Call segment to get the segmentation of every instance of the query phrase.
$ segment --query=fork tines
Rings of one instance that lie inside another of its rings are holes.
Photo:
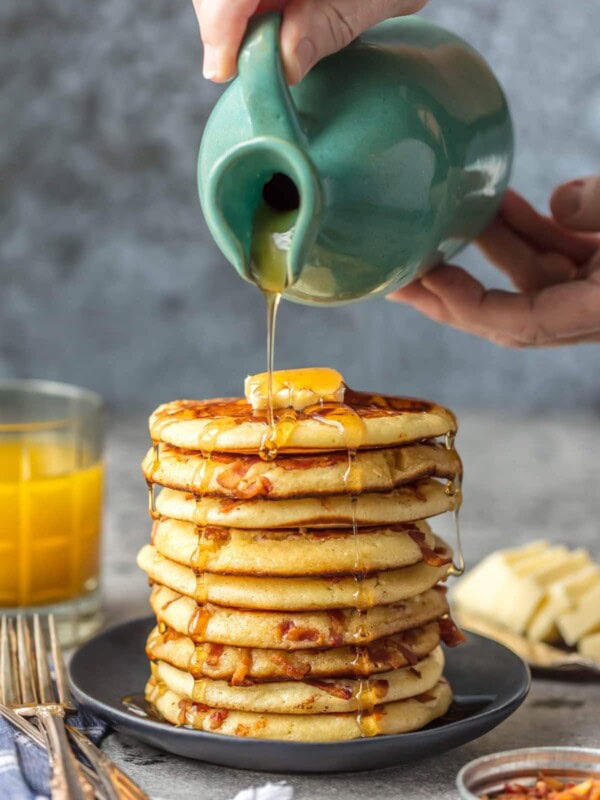
[[[33,707],[36,703],[45,704],[60,704],[71,710],[73,706],[68,686],[64,662],[58,639],[55,620],[51,614],[46,618],[36,614],[33,618],[33,637],[29,623],[25,616],[11,617],[3,616],[0,625],[0,703],[10,706]],[[43,623],[47,620],[47,626]]]

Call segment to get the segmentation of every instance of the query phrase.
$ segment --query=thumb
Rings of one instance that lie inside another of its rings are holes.
[[[281,32],[281,42],[282,54],[288,80],[292,85],[299,82],[315,63],[325,56],[337,51],[346,45],[369,27],[387,18],[410,14],[420,10],[428,0],[378,0],[378,2],[365,2],[365,0],[292,0],[285,9]]]
[[[584,231],[600,231],[600,175],[567,182],[555,189],[550,201],[551,212],[558,223],[568,228]]]

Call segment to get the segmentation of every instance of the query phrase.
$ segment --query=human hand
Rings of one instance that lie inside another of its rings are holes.
[[[235,75],[238,51],[251,15],[267,11],[279,11],[283,14],[281,29],[281,52],[287,79],[291,86],[298,83],[314,64],[325,56],[342,48],[368,28],[384,19],[414,13],[426,5],[427,0],[377,0],[373,3],[362,0],[193,0],[204,48],[203,74],[208,79],[219,82],[227,81]]]
[[[487,339],[502,346],[513,347],[568,345],[583,342],[600,342],[600,237],[581,232],[600,231],[600,176],[565,183],[555,190],[550,201],[552,218],[541,215],[513,190],[507,193],[499,214],[476,243],[491,262],[509,277],[518,291],[514,292],[487,288],[459,266],[441,265],[411,284],[389,295],[390,300],[408,304],[434,320]]]

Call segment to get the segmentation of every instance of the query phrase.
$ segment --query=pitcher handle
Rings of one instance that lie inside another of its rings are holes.
[[[290,142],[299,143],[304,139],[299,123],[297,114],[284,73],[279,44],[281,14],[269,13],[252,17],[238,59],[238,68],[243,97],[250,117],[253,130],[255,136],[275,136]]]

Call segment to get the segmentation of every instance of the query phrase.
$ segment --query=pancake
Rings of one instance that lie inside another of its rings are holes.
[[[226,681],[207,678],[196,679],[189,673],[161,661],[152,664],[152,676],[173,692],[196,703],[230,710],[285,714],[304,714],[341,713],[360,710],[379,704],[392,702],[419,695],[432,689],[441,678],[444,660],[442,651],[440,647],[413,666],[409,666],[382,673],[376,678],[368,680],[344,678],[313,680],[290,680],[277,682],[242,685],[231,685]]]
[[[401,569],[378,572],[358,581],[353,577],[324,578],[306,577],[255,577],[211,574],[205,571],[197,575],[194,570],[165,558],[151,545],[145,545],[138,554],[137,563],[152,581],[201,602],[237,608],[268,610],[305,610],[334,609],[351,607],[364,609],[398,602],[422,593],[447,577],[451,560],[451,550],[436,536],[436,545],[445,563],[435,567],[422,562]]]
[[[320,742],[345,740],[381,734],[395,734],[418,730],[447,711],[452,699],[452,694],[448,684],[443,678],[426,693],[412,698],[376,706],[372,714],[359,715],[355,712],[328,714],[263,714],[214,708],[187,700],[153,679],[146,684],[146,698],[152,703],[163,718],[175,725],[188,725],[196,729],[228,735],[265,739]]]
[[[459,498],[446,492],[444,485],[435,479],[427,479],[384,493],[363,493],[353,498],[349,495],[279,500],[256,498],[252,500],[239,501],[210,497],[196,498],[193,494],[166,488],[160,491],[155,501],[156,511],[159,515],[194,523],[201,526],[213,525],[223,527],[252,529],[338,527],[352,527],[354,521],[358,526],[384,526],[429,518],[455,508]]]
[[[227,497],[233,499],[250,499],[255,497],[284,498],[345,494],[351,489],[353,493],[389,491],[401,485],[430,476],[452,479],[461,473],[461,462],[456,452],[438,443],[420,443],[389,449],[358,451],[352,462],[351,485],[348,476],[348,454],[343,452],[297,456],[281,456],[272,461],[265,461],[257,455],[237,455],[214,453],[208,459],[196,452],[180,450],[170,445],[161,444],[158,451],[151,447],[142,464],[142,470],[147,480],[171,488],[189,491],[198,495]]]
[[[192,599],[162,586],[154,586],[150,598],[150,605],[158,620],[178,632],[189,636],[197,643],[207,642],[251,648],[264,648],[282,650],[299,650],[350,645],[360,645],[425,624],[447,614],[448,607],[444,590],[432,589],[399,603],[371,608],[363,612],[353,608],[329,611],[297,612],[255,611],[221,607],[209,604],[199,605]]]
[[[260,681],[330,677],[371,675],[410,665],[425,657],[440,644],[440,625],[435,621],[403,632],[379,639],[358,649],[354,646],[336,647],[318,650],[283,652],[273,649],[235,647],[208,643],[196,644],[191,638],[164,626],[162,634],[156,626],[147,638],[146,651],[149,660],[160,660],[189,673],[195,678],[205,677],[230,681],[235,685],[245,680]]]
[[[278,452],[327,451],[394,446],[442,436],[456,431],[456,419],[449,410],[428,401],[358,392],[346,389],[344,403],[322,403],[294,413],[291,409],[275,409],[275,420],[278,424]],[[266,411],[254,411],[246,400],[238,397],[208,400],[178,400],[162,405],[154,411],[149,420],[150,432],[153,442],[161,441],[182,449],[210,452],[258,453],[269,431]]]
[[[261,576],[312,576],[362,574],[412,565],[424,559],[434,564],[441,554],[435,554],[436,540],[425,522],[385,528],[361,528],[354,534],[352,530],[294,531],[283,530],[260,531],[211,527],[199,528],[190,523],[165,518],[154,523],[151,540],[159,554],[180,564],[214,573]]]

